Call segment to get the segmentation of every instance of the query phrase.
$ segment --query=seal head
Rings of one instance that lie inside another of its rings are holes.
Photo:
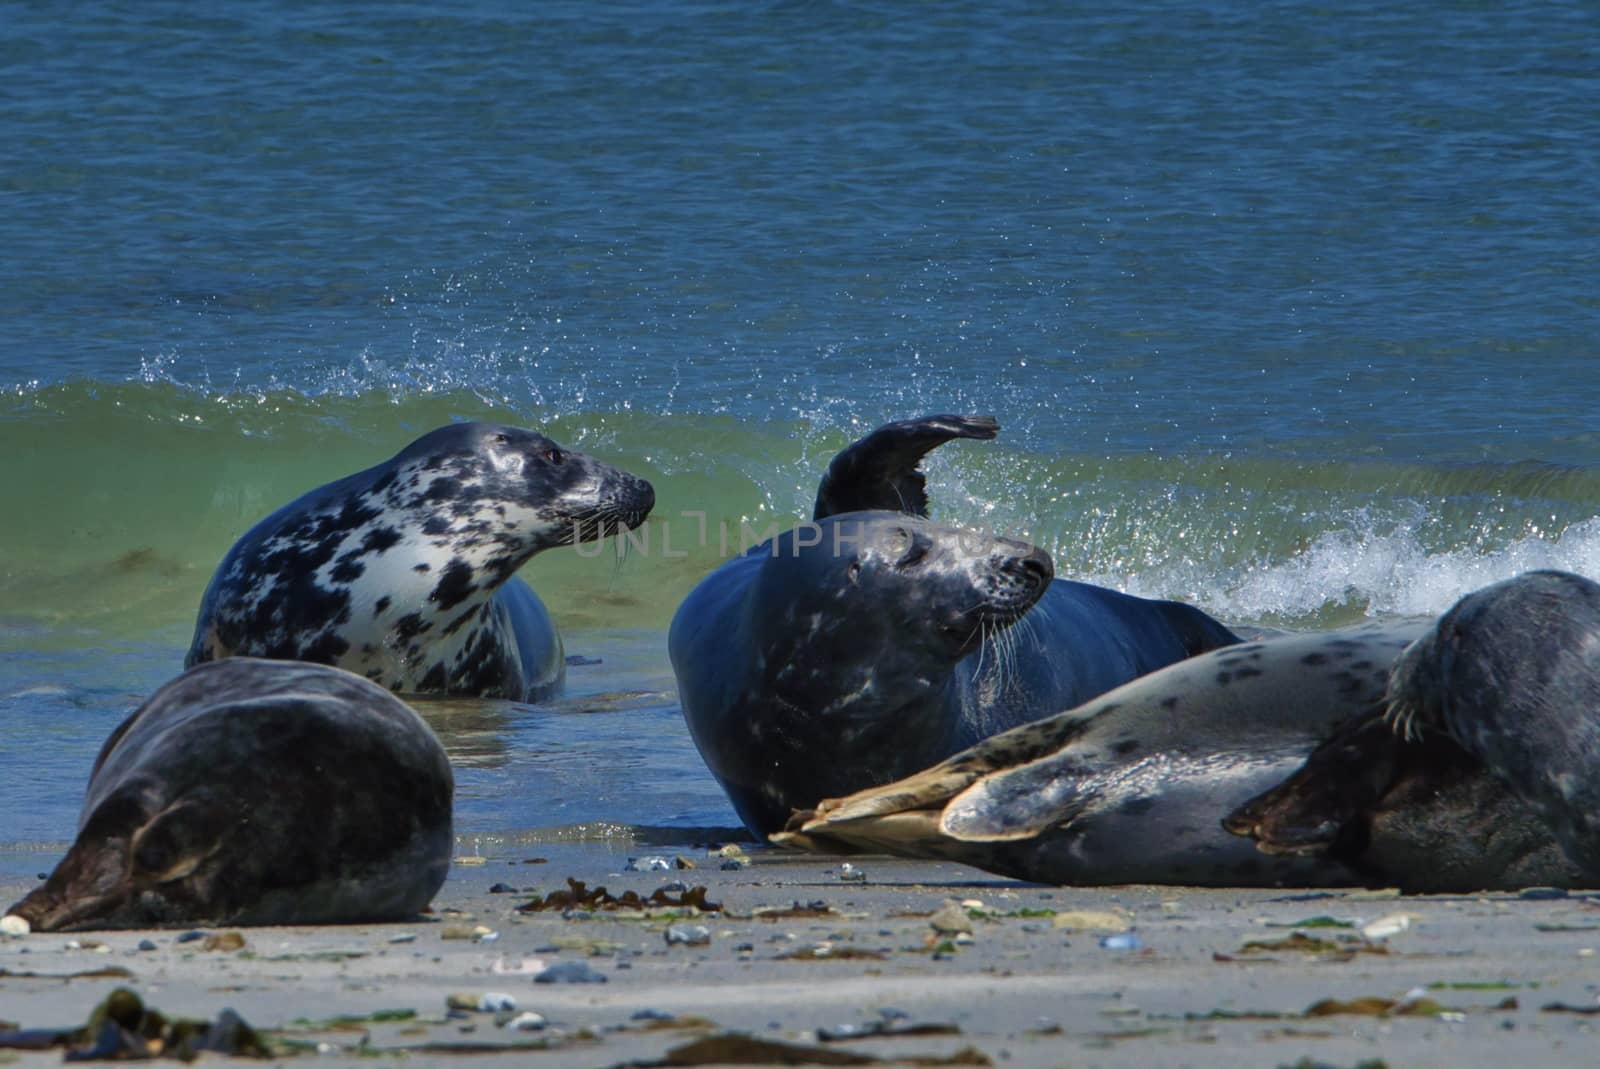
[[[405,919],[424,909],[446,877],[451,851],[452,772],[444,750],[419,716],[389,692],[350,673],[319,665],[232,658],[191,670],[158,690],[105,742],[90,779],[76,841],[48,880],[9,911],[36,930],[216,924],[312,924]]]
[[[259,522],[228,551],[204,594],[186,667],[233,655],[311,661],[344,667],[395,691],[535,700],[558,691],[565,671],[560,639],[541,601],[514,573],[536,553],[639,525],[655,501],[650,483],[521,428],[466,422],[429,432],[385,463],[311,491]]]

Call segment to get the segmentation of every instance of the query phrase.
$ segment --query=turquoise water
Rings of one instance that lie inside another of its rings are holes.
[[[652,550],[590,557],[558,550],[526,569],[592,667],[574,671],[571,698],[544,709],[483,703],[428,706],[460,767],[463,834],[535,843],[573,826],[699,828],[735,823],[678,724],[663,635],[674,604],[723,552],[697,533],[803,517],[830,453],[880,421],[939,410],[995,414],[1001,441],[952,445],[929,464],[936,514],[1030,538],[1051,549],[1063,574],[1197,602],[1229,620],[1299,627],[1440,611],[1464,591],[1535,565],[1600,575],[1600,321],[1600,33],[1587,3],[1228,6],[1180,0],[1081,12],[1012,5],[769,4],[305,5],[265,2],[212,15],[178,4],[9,5],[0,16],[0,145],[0,573],[0,863],[37,869],[71,833],[86,768],[106,730],[178,667],[201,589],[222,552],[254,519],[311,486],[376,462],[435,424],[465,417],[521,422],[649,477],[659,489]]]

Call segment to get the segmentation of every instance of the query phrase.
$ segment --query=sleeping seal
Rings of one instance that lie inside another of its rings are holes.
[[[1272,638],[1208,652],[1127,683],[1078,708],[994,736],[918,775],[796,813],[788,831],[771,837],[779,844],[823,851],[876,849],[907,856],[948,858],[1006,876],[1054,884],[1177,883],[1210,886],[1336,885],[1364,882],[1360,872],[1319,854],[1267,856],[1223,828],[1221,819],[1238,805],[1292,773],[1312,749],[1352,717],[1382,708],[1391,665],[1424,625],[1402,624]]]
[[[256,523],[226,554],[204,594],[186,666],[235,655],[318,662],[340,666],[396,691],[537,700],[560,691],[566,669],[561,641],[544,604],[514,572],[541,550],[599,537],[641,523],[655,502],[650,483],[520,428],[478,423],[448,425],[426,434],[386,462],[311,491]]]
[[[846,449],[831,464],[818,492],[814,521],[753,548],[707,575],[680,605],[670,626],[669,649],[686,722],[699,751],[747,826],[761,837],[781,828],[793,808],[904,776],[995,733],[1078,704],[1121,683],[1194,654],[1239,641],[1229,630],[1192,606],[1145,599],[1055,578],[1049,554],[1022,542],[930,523],[920,459],[931,449],[954,438],[994,438],[993,419],[942,415],[888,424]]]
[[[46,882],[12,908],[4,924],[12,931],[206,924],[319,924],[412,918],[426,906],[445,879],[451,854],[453,774],[443,749],[423,720],[390,692],[343,670],[312,664],[232,658],[195,668],[162,687],[112,733],[97,758],[85,797],[76,841]]]
[[[1595,887],[1600,881],[1600,584],[1570,573],[1535,570],[1462,597],[1395,665],[1385,706],[1358,717],[1311,754],[1299,772],[1230,813],[1228,827],[1272,854],[1338,857],[1378,880],[1415,891],[1507,889],[1536,885]]]

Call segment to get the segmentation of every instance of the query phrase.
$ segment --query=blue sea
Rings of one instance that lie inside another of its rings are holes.
[[[1467,590],[1537,565],[1600,575],[1600,32],[1588,0],[1237,5],[1201,0],[1103,5],[833,3],[254,3],[86,2],[0,5],[0,874],[45,870],[72,836],[87,771],[104,736],[146,694],[179,671],[201,591],[228,544],[269,510],[318,484],[381,461],[423,431],[455,419],[521,423],[653,480],[659,497],[647,552],[541,554],[524,571],[563,625],[569,651],[601,662],[572,669],[568,696],[547,704],[422,702],[456,762],[462,851],[507,852],[578,840],[632,851],[719,835],[737,823],[683,731],[664,642],[673,607],[724,551],[697,532],[802,519],[831,453],[877,423],[935,411],[996,415],[1000,440],[950,444],[928,463],[935,515],[1031,539],[1053,552],[1060,574],[1196,603],[1231,622],[1299,628],[1440,612]]]

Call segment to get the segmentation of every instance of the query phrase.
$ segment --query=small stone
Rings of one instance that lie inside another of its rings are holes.
[[[454,993],[447,996],[446,1003],[448,1009],[482,1012],[508,1012],[517,1010],[517,1002],[514,996],[501,992],[486,992],[481,994],[463,993]]]
[[[1060,930],[1083,931],[1098,931],[1116,933],[1129,931],[1131,925],[1127,917],[1119,913],[1108,911],[1065,911],[1056,914],[1051,921],[1053,928]]]
[[[465,867],[480,867],[487,864],[488,858],[483,856],[474,855],[457,857],[453,859],[454,865]]]
[[[624,871],[631,872],[656,871],[665,871],[670,870],[672,866],[668,859],[662,856],[648,856],[640,858],[629,858],[627,863],[624,867]]]
[[[684,870],[691,870],[696,868],[696,862],[692,859],[684,855],[676,855],[673,860],[674,865],[677,869]]]
[[[406,932],[393,935],[387,940],[391,944],[403,944],[415,942],[417,938],[417,934],[413,932]]]
[[[151,940],[147,939],[142,939],[137,945],[137,950],[146,952],[158,950],[157,944]]]
[[[662,884],[657,890],[666,894],[681,894],[686,892],[690,889],[687,884],[681,881],[674,880]]]
[[[13,914],[9,914],[0,919],[0,934],[12,938],[20,938],[27,935],[31,932],[31,924],[23,917]]]
[[[727,844],[715,852],[716,856],[724,858],[743,857],[745,852],[738,844]]]
[[[948,902],[945,906],[933,914],[928,922],[934,931],[942,935],[950,935],[963,932],[968,934],[972,933],[972,920],[966,911],[957,902]]]
[[[750,861],[747,857],[740,856],[726,858],[720,862],[719,868],[724,871],[738,871],[749,867]]]
[[[534,983],[608,983],[608,977],[582,962],[569,961],[557,963],[535,977]]]
[[[711,944],[711,931],[704,925],[672,925],[667,928],[664,933],[665,942],[669,945],[702,946]]]
[[[1385,916],[1364,926],[1360,929],[1362,936],[1368,939],[1381,940],[1405,931],[1410,927],[1414,915],[1405,913],[1397,913]]]
[[[865,882],[867,878],[865,871],[847,862],[841,865],[838,878],[844,882]]]
[[[970,932],[960,932],[955,935],[953,940],[956,945],[961,946],[973,945],[976,941],[974,935]]]
[[[479,943],[487,943],[497,941],[500,937],[498,932],[484,925],[476,925],[472,930],[472,941]]]
[[[1100,941],[1100,946],[1105,949],[1116,950],[1138,950],[1144,946],[1139,936],[1130,932],[1105,936]]]
[[[191,930],[181,933],[176,937],[175,942],[179,944],[183,944],[198,941],[207,937],[207,932],[200,930]]]
[[[656,1021],[670,1021],[676,1019],[676,1015],[667,1011],[651,1008],[645,1008],[634,1012],[629,1019],[633,1020]]]
[[[505,1023],[507,1028],[518,1031],[540,1031],[546,1027],[547,1021],[542,1015],[532,1011],[525,1011]]]
[[[503,882],[498,882],[489,887],[489,893],[494,894],[518,893],[518,889]]]
[[[475,933],[472,927],[464,924],[450,924],[443,927],[440,932],[440,938],[444,940],[465,940],[472,939]]]
[[[1517,897],[1526,900],[1557,900],[1569,897],[1568,891],[1562,888],[1552,887],[1531,887],[1522,890]]]
[[[206,936],[201,945],[201,950],[205,951],[232,952],[243,949],[247,942],[240,932],[224,932]]]

